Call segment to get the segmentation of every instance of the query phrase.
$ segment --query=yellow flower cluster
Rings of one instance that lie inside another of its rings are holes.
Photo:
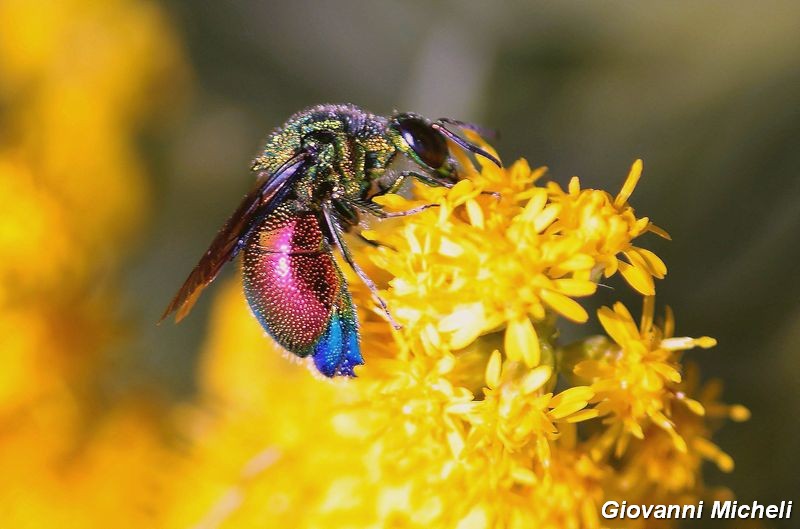
[[[662,261],[653,253],[632,245],[632,240],[648,230],[664,233],[644,218],[637,220],[626,200],[641,173],[641,161],[636,161],[620,194],[615,198],[602,191],[580,189],[578,178],[573,178],[566,193],[554,181],[543,187],[532,185],[544,172],[544,168],[532,171],[523,159],[505,170],[485,162],[480,173],[472,170],[468,160],[460,160],[466,178],[450,190],[418,188],[421,201],[440,204],[440,208],[421,212],[382,240],[397,251],[383,251],[372,257],[376,264],[393,276],[390,293],[392,304],[410,336],[419,336],[427,350],[442,347],[452,350],[462,349],[482,334],[505,327],[505,353],[513,360],[523,360],[530,368],[539,363],[540,352],[535,324],[544,324],[549,316],[561,316],[579,323],[587,322],[588,312],[574,299],[595,294],[600,270],[606,278],[619,271],[627,281],[645,295],[654,293],[653,277],[663,277],[666,270]],[[394,195],[375,199],[385,205],[402,209],[410,207],[403,198]],[[486,194],[488,189],[501,195]],[[630,263],[618,258],[623,255]]]
[[[359,258],[385,286],[383,293],[402,329],[391,329],[365,288],[354,280],[350,287],[359,306],[365,362],[354,380],[323,383],[298,366],[263,351],[266,340],[241,301],[240,286],[231,282],[215,311],[204,373],[206,404],[185,417],[197,445],[179,480],[197,501],[177,503],[167,526],[240,527],[262,523],[270,526],[366,528],[435,527],[463,529],[600,527],[599,507],[608,498],[684,502],[710,494],[701,481],[701,461],[708,458],[727,472],[733,461],[711,442],[710,412],[739,420],[747,417],[742,406],[726,407],[685,380],[680,351],[715,345],[713,338],[674,338],[672,314],[659,326],[653,321],[655,279],[663,278],[667,270],[658,256],[632,243],[645,232],[667,235],[646,218],[637,218],[628,200],[641,174],[642,162],[635,162],[618,196],[581,187],[576,177],[565,190],[555,183],[538,184],[545,169],[532,170],[523,159],[504,170],[485,163],[476,171],[467,158],[459,160],[466,178],[451,189],[416,187],[413,201],[393,194],[380,199],[384,207],[401,210],[432,203],[439,207],[383,223],[364,234],[381,245],[358,249]],[[609,336],[591,336],[569,345],[559,342],[559,318],[584,323],[590,316],[578,300],[596,292],[597,282],[617,273],[644,298],[644,314],[638,327],[622,304],[601,308],[596,316]]]
[[[0,3],[0,348],[0,524],[4,527],[146,527],[151,519],[144,507],[150,503],[157,462],[166,455],[161,442],[157,416],[144,399],[124,396],[112,405],[104,388],[109,347],[120,339],[122,323],[116,310],[119,264],[146,214],[147,182],[136,139],[160,106],[162,90],[154,90],[160,82],[180,81],[181,65],[179,50],[160,9],[148,1],[93,2],[89,0],[5,0]]]

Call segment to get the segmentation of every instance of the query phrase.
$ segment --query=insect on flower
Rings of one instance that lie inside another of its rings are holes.
[[[211,244],[162,315],[162,321],[174,311],[178,322],[186,316],[204,288],[216,277],[224,265],[242,251],[244,291],[250,307],[265,330],[283,347],[299,357],[311,356],[317,369],[326,376],[354,376],[354,365],[364,364],[359,347],[357,316],[347,284],[333,257],[334,247],[370,290],[391,323],[396,326],[384,301],[379,297],[376,285],[354,261],[342,235],[359,225],[361,213],[383,218],[413,214],[431,205],[400,212],[387,212],[371,198],[398,190],[405,180],[413,178],[431,186],[451,186],[458,181],[457,167],[445,139],[500,166],[498,159],[452,132],[447,125],[474,129],[473,125],[443,118],[434,122],[412,113],[398,113],[388,118],[374,115],[352,105],[319,105],[294,114],[285,124],[271,134],[260,156],[252,163],[257,182],[213,240]],[[412,162],[416,170],[397,171],[388,167],[401,154]]]

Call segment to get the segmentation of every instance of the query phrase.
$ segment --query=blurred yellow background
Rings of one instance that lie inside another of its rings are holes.
[[[187,526],[178,500],[205,492],[193,489],[180,424],[202,425],[195,404],[220,399],[242,407],[272,399],[291,399],[292,383],[305,375],[265,346],[262,372],[235,372],[237,361],[218,366],[219,342],[260,340],[258,328],[218,324],[210,336],[206,333],[214,295],[227,296],[219,303],[244,311],[237,288],[215,289],[180,326],[154,324],[162,310],[250,182],[249,163],[268,133],[299,108],[322,102],[351,102],[383,115],[398,109],[475,121],[502,132],[495,144],[505,160],[525,156],[562,184],[578,173],[585,187],[616,189],[632,158],[644,158],[646,174],[632,203],[673,235],[673,242],[651,242],[671,270],[658,295],[680,314],[682,335],[717,337],[719,347],[695,355],[707,376],[724,379],[727,398],[748,405],[754,417],[744,426],[727,426],[715,440],[737,461],[736,472],[725,476],[709,468],[708,481],[731,487],[741,498],[769,503],[797,497],[800,318],[799,229],[800,225],[800,61],[799,6],[794,2],[668,2],[536,3],[348,1],[195,2],[173,1],[0,0],[0,373],[0,527],[116,527]],[[269,432],[270,410],[264,410],[261,426],[236,425],[236,441],[212,438],[222,446],[255,450],[270,435],[291,437],[293,432]],[[225,476],[237,463],[215,460],[209,472]],[[627,292],[600,292],[594,303],[607,305]],[[237,502],[234,489],[229,504],[219,503],[220,513]],[[202,523],[214,528],[214,511]],[[301,401],[291,413],[304,414]]]

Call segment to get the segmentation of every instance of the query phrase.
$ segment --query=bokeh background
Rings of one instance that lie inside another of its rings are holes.
[[[249,162],[270,130],[299,108],[322,102],[351,102],[383,115],[399,109],[478,122],[502,132],[495,145],[506,160],[521,156],[550,167],[550,177],[564,184],[576,173],[586,186],[616,189],[633,159],[643,157],[646,170],[631,203],[672,234],[672,243],[651,238],[647,245],[663,257],[671,271],[659,288],[659,300],[676,308],[680,335],[714,335],[720,346],[694,355],[706,376],[723,379],[726,397],[751,408],[749,423],[727,425],[715,439],[737,462],[736,472],[725,476],[709,468],[708,481],[729,486],[745,501],[799,500],[800,376],[800,39],[797,2],[556,2],[244,1],[238,3],[117,0],[110,2],[0,0],[0,236],[3,272],[0,395],[2,458],[0,513],[19,521],[49,501],[67,505],[114,480],[118,457],[152,459],[153,447],[175,444],[164,410],[179,409],[197,397],[197,374],[211,303],[204,298],[181,326],[155,325],[162,309],[250,183]],[[78,528],[99,520],[77,511],[71,519]],[[118,480],[140,481],[141,477],[126,474]]]

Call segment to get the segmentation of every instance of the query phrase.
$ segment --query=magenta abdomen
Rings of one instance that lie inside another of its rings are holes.
[[[335,303],[344,286],[344,280],[321,230],[317,217],[311,212],[296,212],[280,207],[266,218],[244,246],[244,287],[249,304],[262,325],[279,344],[290,351],[301,356],[307,356],[328,327]]]

